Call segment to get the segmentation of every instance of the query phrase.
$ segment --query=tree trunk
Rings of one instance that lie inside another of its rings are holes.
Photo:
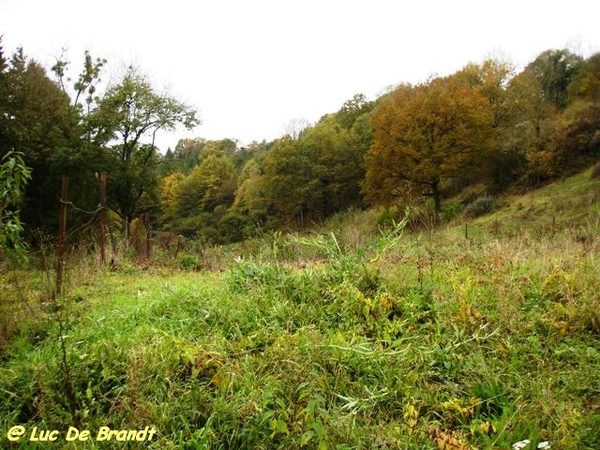
[[[440,180],[436,178],[431,184],[431,194],[434,201],[434,206],[436,217],[441,211],[441,193],[439,189],[439,184]]]
[[[125,216],[124,218],[123,216],[123,231],[124,245],[124,249],[128,249],[129,245],[129,236],[130,222],[130,218],[129,216]]]

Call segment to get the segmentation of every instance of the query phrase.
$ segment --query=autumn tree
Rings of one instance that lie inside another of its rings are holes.
[[[510,115],[510,111],[507,106],[507,88],[514,74],[514,66],[509,62],[501,60],[492,59],[488,59],[479,64],[473,63],[468,64],[455,74],[457,78],[465,83],[484,97],[487,101],[491,110],[492,116],[492,126],[495,128],[500,127],[507,119]]]
[[[192,148],[193,158],[199,160],[189,173],[175,170],[162,178],[159,189],[159,196],[162,213],[161,220],[164,227],[188,236],[195,236],[214,243],[221,243],[230,238],[238,238],[237,233],[231,233],[229,224],[223,228],[220,220],[224,219],[233,203],[238,173],[234,161],[237,151],[235,142],[229,139],[210,141],[197,139],[180,141],[176,154],[181,155],[182,149]],[[176,161],[187,161],[185,157]],[[201,144],[199,151],[196,144]]]
[[[209,143],[204,147],[201,161],[181,183],[179,191],[179,208],[182,216],[191,216],[199,212],[207,212],[212,213],[217,206],[222,205],[231,206],[236,186],[236,176],[233,162],[231,157],[226,151],[219,147],[219,143]]]
[[[569,86],[569,95],[571,102],[569,108],[565,111],[564,144],[569,160],[574,164],[581,165],[597,162],[600,155],[600,109],[600,53],[596,53],[588,58],[581,66],[577,75]]]
[[[507,92],[509,108],[514,118],[513,127],[505,142],[509,144],[512,152],[521,155],[520,173],[514,177],[530,184],[535,184],[553,177],[562,171],[564,165],[568,163],[564,150],[564,126],[562,114],[569,103],[569,86],[579,72],[580,58],[566,50],[547,50],[541,54],[510,81]]]
[[[375,111],[372,121],[374,136],[374,142],[368,153],[365,193],[370,203],[385,203],[397,196],[399,187],[405,182],[423,187],[425,196],[432,197],[436,213],[441,210],[442,193],[441,186],[442,180],[459,176],[479,162],[485,154],[492,129],[493,117],[489,102],[482,93],[457,76],[435,78],[418,86],[401,85],[385,99]]]
[[[474,179],[463,178],[462,182],[484,182],[491,191],[505,188],[522,174],[526,168],[526,162],[521,152],[515,142],[515,130],[521,119],[515,104],[508,88],[515,74],[513,65],[507,61],[495,59],[488,59],[480,63],[469,63],[455,75],[462,79],[487,99],[492,116],[492,128],[493,134],[487,155],[476,174]]]
[[[172,226],[177,217],[179,217],[179,198],[181,185],[185,177],[181,172],[174,172],[165,176],[160,180],[159,189],[159,198],[161,206],[161,214],[160,219],[162,223]]]

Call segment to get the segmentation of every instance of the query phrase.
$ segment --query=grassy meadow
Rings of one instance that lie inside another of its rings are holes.
[[[123,258],[113,270],[99,269],[91,257],[73,256],[67,265],[67,286],[61,298],[51,300],[52,273],[41,266],[5,269],[0,276],[2,290],[0,358],[0,448],[301,449],[513,449],[513,445],[528,438],[528,448],[600,449],[600,180],[588,171],[528,194],[501,199],[495,212],[470,220],[461,216],[433,230],[413,230],[402,222],[377,224],[377,212],[354,212],[339,216],[312,233],[269,236],[222,248],[188,248],[177,258],[157,254],[152,264],[134,264]],[[100,427],[140,430],[155,426],[157,436],[146,442],[99,441],[93,438]],[[62,437],[53,442],[8,441],[7,432],[16,425],[43,430],[59,430]],[[68,442],[63,437],[69,426],[93,432],[88,441]]]

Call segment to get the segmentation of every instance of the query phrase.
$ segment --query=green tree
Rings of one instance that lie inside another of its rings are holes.
[[[144,195],[154,195],[157,184],[157,175],[158,155],[154,144],[156,135],[159,131],[174,130],[179,124],[190,129],[199,123],[195,110],[167,94],[158,93],[145,78],[130,68],[120,83],[109,89],[92,116],[97,136],[104,136],[107,142],[115,143],[109,149],[108,158],[110,162],[109,205],[122,219],[124,237],[127,241],[129,225],[138,211],[138,203]]]
[[[106,59],[92,57],[89,51],[85,51],[82,65],[78,74],[74,76],[70,74],[70,63],[62,55],[51,68],[57,84],[65,97],[69,99],[70,103],[67,108],[71,123],[70,132],[64,145],[54,149],[51,160],[50,171],[57,179],[54,183],[53,195],[57,196],[61,176],[68,176],[70,186],[69,199],[81,209],[91,211],[96,209],[99,201],[98,182],[98,173],[107,170],[107,164],[104,149],[106,142],[106,134],[97,135],[92,123],[92,113],[98,106],[99,98],[97,90],[101,82],[100,76],[102,69],[106,63]],[[90,218],[88,214],[73,214],[69,221],[73,226],[77,227],[77,223],[89,222]]]
[[[264,184],[268,205],[268,217],[271,223],[268,225],[290,225],[295,222],[302,222],[305,205],[304,191],[311,188],[308,185],[310,179],[306,171],[309,166],[310,158],[306,155],[302,155],[291,136],[287,135],[276,140],[261,165],[260,171],[264,174]]]
[[[526,67],[524,71],[529,73],[536,78],[539,83],[542,95],[544,100],[559,110],[564,110],[568,105],[569,98],[568,91],[570,83],[577,75],[582,65],[583,61],[581,57],[565,49],[560,49],[544,51],[532,62]]]
[[[185,175],[189,174],[194,167],[200,162],[202,150],[208,141],[201,138],[197,138],[191,139],[187,138],[185,139],[180,139],[171,155],[166,155],[164,162],[166,163],[167,167],[166,169],[167,173],[177,171],[182,173]]]
[[[303,227],[312,223],[321,221],[330,215],[351,206],[360,206],[362,201],[360,185],[365,173],[364,157],[371,142],[371,130],[368,119],[369,113],[367,108],[360,115],[349,118],[346,111],[325,116],[315,125],[305,129],[295,140],[290,136],[286,136],[274,142],[269,151],[257,166],[250,166],[254,174],[244,179],[238,190],[236,202],[236,206],[259,211],[267,210],[267,216],[271,226],[294,225]]]
[[[300,138],[297,144],[312,158],[309,162],[312,170],[310,184],[313,188],[313,192],[306,192],[306,197],[313,200],[308,205],[315,218],[321,219],[351,206],[360,206],[362,200],[360,189],[360,184],[365,174],[365,168],[364,159],[370,144],[370,129],[367,118],[369,113],[362,110],[361,114],[353,117],[350,129],[339,125],[339,115],[326,116]]]
[[[269,203],[269,198],[267,194],[267,181],[265,176],[261,167],[261,161],[254,158],[248,161],[244,166],[239,176],[234,203],[232,207],[233,211],[245,216],[250,224],[261,227],[266,221],[268,213]]]
[[[179,207],[181,216],[192,216],[200,212],[213,212],[218,205],[228,207],[233,203],[236,184],[236,175],[234,166],[231,156],[215,142],[206,145],[202,153],[202,160],[180,184],[179,195]]]
[[[359,117],[371,111],[376,103],[368,101],[364,94],[356,94],[351,99],[347,100],[336,114],[336,119],[344,128],[350,129]]]
[[[86,113],[89,114],[93,105],[99,100],[96,95],[97,86],[100,81],[100,73],[103,66],[107,63],[107,59],[99,58],[94,59],[87,49],[84,53],[84,61],[82,70],[73,86],[73,107],[83,111],[84,107],[82,101],[85,102]],[[67,75],[67,70],[70,63],[63,58],[59,58],[51,69],[55,74],[58,80],[60,88],[68,96],[70,91],[66,83],[70,80]],[[83,98],[84,94],[87,97]]]
[[[56,83],[49,78],[42,66],[26,57],[22,49],[18,49],[8,61],[2,54],[0,65],[0,157],[13,150],[23,153],[23,162],[32,169],[33,179],[28,185],[24,194],[21,217],[31,228],[46,227],[52,228],[56,223],[56,212],[58,208],[58,194],[60,187],[60,174],[53,170],[54,162],[57,152],[68,147],[74,128],[75,121],[70,111],[68,98]]]

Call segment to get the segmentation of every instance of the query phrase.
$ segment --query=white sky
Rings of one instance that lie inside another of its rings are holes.
[[[0,0],[0,29],[6,54],[12,53],[17,46],[23,46],[26,54],[50,67],[65,46],[75,78],[85,49],[110,61],[103,78],[117,80],[124,67],[133,63],[152,79],[159,91],[165,88],[173,95],[198,109],[203,123],[198,129],[159,136],[160,148],[174,147],[180,137],[233,138],[243,144],[281,136],[292,119],[305,119],[314,123],[324,114],[337,111],[345,101],[360,92],[373,99],[388,87],[404,81],[418,82],[433,74],[448,74],[473,61],[478,62],[489,56],[502,55],[521,67],[546,49],[566,47],[585,56],[600,50],[600,3],[596,0],[543,1],[393,0],[172,0],[168,1],[134,0]]]

